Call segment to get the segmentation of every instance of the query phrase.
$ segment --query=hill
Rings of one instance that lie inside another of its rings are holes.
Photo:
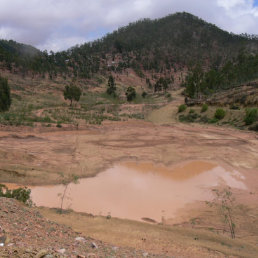
[[[119,73],[124,72],[129,68],[134,69],[138,76],[145,77],[150,79],[156,76],[162,75],[169,78],[173,81],[173,74],[178,70],[182,71],[186,68],[189,69],[198,62],[207,69],[212,68],[218,68],[226,62],[238,56],[240,50],[245,51],[249,54],[255,54],[258,50],[258,42],[257,38],[244,35],[236,35],[222,30],[212,24],[206,22],[199,18],[188,13],[176,13],[160,19],[151,20],[145,19],[132,23],[113,32],[98,40],[73,47],[65,51],[55,53],[51,51],[49,53],[40,51],[32,47],[17,43],[13,41],[0,41],[0,61],[3,66],[14,72],[21,72],[25,75],[33,75],[37,74],[43,77],[47,75],[51,78],[61,75],[65,78],[70,77],[91,78],[94,74],[99,73],[105,74],[111,71]]]

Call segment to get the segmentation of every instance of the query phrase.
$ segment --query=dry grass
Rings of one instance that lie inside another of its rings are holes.
[[[126,246],[144,250],[155,253],[166,254],[170,256],[191,257],[222,257],[226,256],[243,257],[255,257],[258,251],[257,247],[241,239],[231,240],[230,238],[207,231],[180,227],[177,226],[154,225],[138,222],[114,218],[108,219],[100,216],[94,217],[87,215],[78,213],[70,212],[61,215],[56,213],[55,209],[40,208],[39,211],[47,218],[56,222],[70,226],[74,230],[78,232],[82,232],[85,236],[89,236],[109,243],[113,245],[126,247]]]

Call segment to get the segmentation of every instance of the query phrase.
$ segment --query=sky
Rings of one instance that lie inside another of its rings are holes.
[[[144,18],[160,18],[172,13],[185,11],[194,14],[207,21],[212,23],[225,30],[238,34],[243,33],[254,34],[258,34],[258,0],[0,0],[0,39],[12,39],[19,42],[32,45],[42,50],[49,50],[58,51],[67,49],[72,46],[94,40],[103,36],[107,33],[112,31],[131,22]]]

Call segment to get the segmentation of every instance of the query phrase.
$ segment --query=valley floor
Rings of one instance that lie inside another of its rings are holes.
[[[44,208],[37,209],[43,216],[58,223],[65,224],[77,232],[81,232],[85,236],[101,240],[120,247],[128,247],[166,256],[187,257],[255,257],[258,251],[257,247],[258,235],[258,209],[257,205],[258,201],[258,136],[256,132],[242,131],[231,128],[197,124],[188,124],[178,123],[176,118],[177,108],[183,98],[178,95],[171,103],[150,113],[146,120],[135,120],[111,122],[104,121],[102,125],[85,125],[77,129],[70,127],[55,128],[39,127],[2,127],[0,133],[0,182],[24,185],[42,185],[57,184],[70,179],[71,173],[81,178],[95,176],[100,172],[122,162],[149,162],[170,167],[183,162],[198,160],[210,161],[221,165],[229,170],[235,170],[242,173],[247,190],[231,189],[237,200],[236,216],[237,230],[237,240],[230,240],[227,231],[224,236],[219,230],[222,225],[217,213],[198,202],[188,206],[180,213],[176,219],[166,221],[165,225],[154,225],[113,218],[109,220],[101,216],[94,217],[83,214],[70,212],[60,215],[55,210]],[[16,205],[1,199],[0,213],[6,221],[0,225],[5,231],[12,230],[8,225],[14,215],[8,205]],[[9,250],[0,248],[0,257],[8,257]],[[26,216],[30,216],[28,212],[35,212],[26,208]],[[21,220],[20,215],[16,217],[20,227]],[[10,238],[13,242],[16,236],[11,233]],[[95,257],[104,257],[102,252]],[[29,248],[27,243],[21,248]],[[16,206],[14,213],[19,210]],[[192,223],[193,219],[199,223]],[[140,257],[144,252],[139,252]]]

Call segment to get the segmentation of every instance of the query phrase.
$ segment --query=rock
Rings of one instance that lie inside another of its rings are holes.
[[[43,257],[44,258],[54,258],[54,256],[50,254],[48,254]]]
[[[86,242],[86,239],[83,237],[77,237],[76,236],[75,241],[83,242]]]
[[[112,250],[116,252],[119,248],[115,246],[116,247],[112,247]]]
[[[143,257],[147,257],[148,255],[148,253],[146,251],[144,254],[143,252]]]
[[[61,249],[57,250],[58,253],[63,254],[66,252],[66,249],[62,248],[64,249]]]
[[[44,249],[41,250],[36,254],[35,258],[41,258],[45,257],[48,253],[48,250]]]
[[[91,245],[92,248],[97,249],[98,249],[98,247],[96,243],[94,242],[92,242]]]

